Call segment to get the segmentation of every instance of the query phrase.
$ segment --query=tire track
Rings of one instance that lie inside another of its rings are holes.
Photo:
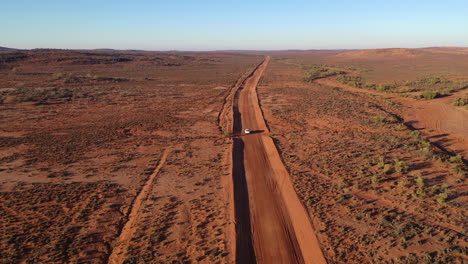
[[[144,205],[147,198],[154,184],[156,177],[165,163],[169,154],[172,149],[168,148],[164,150],[164,151],[157,166],[133,201],[128,213],[127,220],[124,225],[117,239],[117,243],[110,254],[107,263],[110,264],[119,264],[123,263],[128,247],[128,243],[131,239],[133,235],[136,231],[138,220],[141,209]]]

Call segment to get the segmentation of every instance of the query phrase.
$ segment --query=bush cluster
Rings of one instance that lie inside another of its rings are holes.
[[[345,73],[343,71],[327,68],[317,65],[309,65],[307,66],[303,66],[303,68],[307,70],[306,74],[305,81],[311,82],[317,79],[318,79]]]
[[[457,98],[453,104],[455,106],[468,106],[468,97],[463,98],[459,97],[460,98]]]
[[[16,89],[12,91],[5,92],[2,94],[0,94],[0,102],[7,104],[23,102],[45,102],[49,101],[54,100],[65,102],[72,100],[72,99],[93,97],[87,92],[85,92],[80,89],[73,90],[66,88],[49,88],[45,89],[37,88],[38,89],[22,87]]]
[[[420,98],[427,99],[433,99],[441,97],[441,94],[438,92],[430,90],[429,90],[422,92],[420,96]]]

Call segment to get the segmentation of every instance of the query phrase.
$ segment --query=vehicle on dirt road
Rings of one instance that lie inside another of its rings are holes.
[[[250,132],[250,129],[246,128],[244,131],[245,134],[250,134],[251,130]]]

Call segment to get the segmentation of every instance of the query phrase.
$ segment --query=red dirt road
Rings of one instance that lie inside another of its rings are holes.
[[[238,133],[246,128],[251,130],[252,134],[241,136],[243,151],[234,151],[233,156],[242,155],[244,169],[241,173],[234,171],[234,177],[245,177],[246,189],[248,201],[244,201],[251,213],[245,216],[251,218],[244,223],[250,224],[250,229],[244,228],[243,232],[252,232],[247,236],[238,232],[238,240],[241,236],[245,245],[246,238],[250,238],[253,251],[247,249],[239,250],[239,247],[246,247],[242,243],[237,245],[237,263],[249,262],[266,263],[326,263],[313,229],[311,222],[306,210],[298,198],[289,175],[281,160],[280,156],[272,139],[268,134],[268,128],[263,117],[256,91],[257,84],[269,61],[269,56],[263,62],[238,91],[238,99],[234,103],[234,133]],[[256,256],[245,256],[252,253]],[[235,192],[240,191],[236,186]]]

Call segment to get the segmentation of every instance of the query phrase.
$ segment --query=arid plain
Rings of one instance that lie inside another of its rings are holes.
[[[426,48],[413,49],[247,52],[155,52],[102,50],[76,51],[58,50],[0,51],[0,221],[1,233],[0,259],[2,263],[439,263],[467,263],[468,85],[468,48]]]

